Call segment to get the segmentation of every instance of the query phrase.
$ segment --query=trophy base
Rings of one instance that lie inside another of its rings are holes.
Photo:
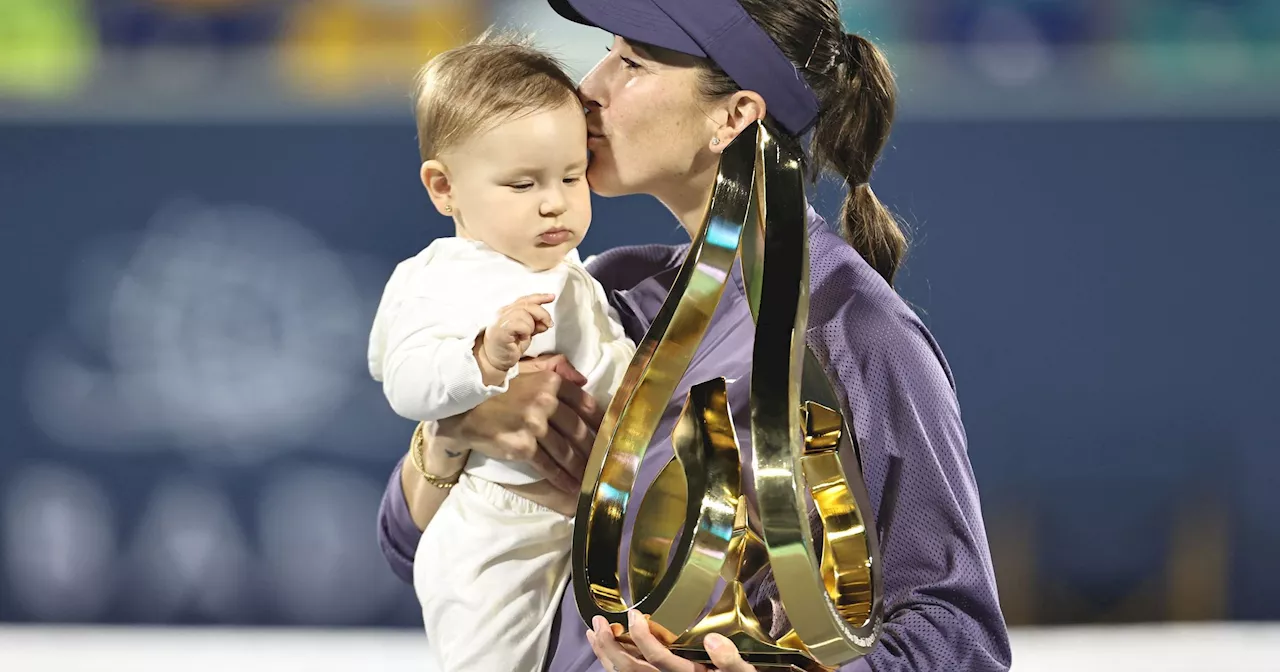
[[[822,665],[804,651],[804,645],[793,630],[778,639],[771,637],[759,621],[747,598],[743,579],[761,570],[767,563],[767,550],[761,538],[747,526],[745,499],[739,502],[726,564],[725,589],[704,619],[667,647],[682,658],[709,665],[713,662],[701,643],[706,635],[714,633],[726,637],[736,646],[742,659],[760,670],[788,670],[804,672],[833,672],[833,668]]]
[[[744,651],[740,650],[740,654],[744,661],[760,670],[784,670],[802,672],[830,672],[833,670],[798,652],[779,649],[772,651]],[[702,647],[674,646],[669,649],[677,655],[693,662],[711,665],[712,661],[708,653]],[[735,644],[745,644],[735,640]]]

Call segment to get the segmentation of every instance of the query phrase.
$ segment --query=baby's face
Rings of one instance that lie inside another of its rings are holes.
[[[550,269],[562,261],[565,255],[578,246],[589,227],[591,216],[590,192],[585,176],[587,161],[585,114],[575,100],[562,106],[521,116],[458,144],[441,157],[448,169],[459,234],[485,243],[497,251],[536,270]]]

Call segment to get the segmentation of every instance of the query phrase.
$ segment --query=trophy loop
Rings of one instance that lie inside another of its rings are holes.
[[[676,636],[671,650],[694,661],[710,662],[700,642],[711,631],[731,638],[747,661],[758,667],[818,670],[864,656],[877,641],[882,619],[879,544],[853,436],[833,387],[805,341],[809,293],[807,211],[801,165],[757,122],[725,149],[708,213],[667,298],[644,339],[602,423],[589,463],[579,501],[572,553],[575,600],[586,623],[597,615],[625,625],[627,608],[639,609]],[[752,465],[757,507],[749,509],[743,496],[740,453],[723,377],[697,384],[691,390],[672,434],[674,456],[648,490],[636,513],[627,572],[631,600],[624,598],[618,569],[623,526],[639,466],[671,397],[705,334],[736,260],[741,258],[744,289],[756,327],[750,387]],[[769,570],[793,629],[773,638],[747,602],[744,582]],[[717,598],[714,589],[721,578],[726,586]]]
[[[757,322],[751,381],[752,459],[762,537],[784,607],[795,633],[811,655],[825,665],[837,665],[866,654],[876,642],[881,621],[879,550],[874,524],[870,525],[871,509],[852,444],[853,435],[834,408],[803,401],[804,384],[822,390],[820,396],[829,400],[836,396],[823,372],[806,346],[809,284],[807,214],[800,161],[790,156],[761,127],[756,187],[759,226],[748,227],[745,235],[756,238],[746,248],[763,250],[763,254],[744,257],[744,283],[758,283],[759,290],[747,290]],[[813,535],[808,520],[808,498],[814,502],[823,526],[823,561],[815,563]],[[844,453],[852,459],[841,459],[840,442],[848,442]]]

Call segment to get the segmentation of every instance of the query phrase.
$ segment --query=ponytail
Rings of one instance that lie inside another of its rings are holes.
[[[858,35],[845,34],[842,41],[843,58],[837,58],[832,71],[836,89],[827,101],[813,137],[813,155],[819,169],[828,168],[843,177],[848,189],[840,214],[842,232],[848,242],[890,285],[907,252],[907,239],[897,219],[878,199],[870,185],[871,172],[888,139],[894,116],[896,92],[893,75],[882,53],[872,44]]]

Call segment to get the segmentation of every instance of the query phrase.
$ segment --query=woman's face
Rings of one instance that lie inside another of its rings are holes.
[[[698,93],[698,60],[693,57],[666,51],[656,54],[616,36],[609,52],[580,84],[580,93],[588,110],[588,147],[593,157],[587,174],[592,190],[607,197],[648,192],[661,198],[673,189],[689,189],[696,177],[715,169],[718,156],[710,151],[710,143],[715,130],[720,124],[713,117],[713,109]]]

